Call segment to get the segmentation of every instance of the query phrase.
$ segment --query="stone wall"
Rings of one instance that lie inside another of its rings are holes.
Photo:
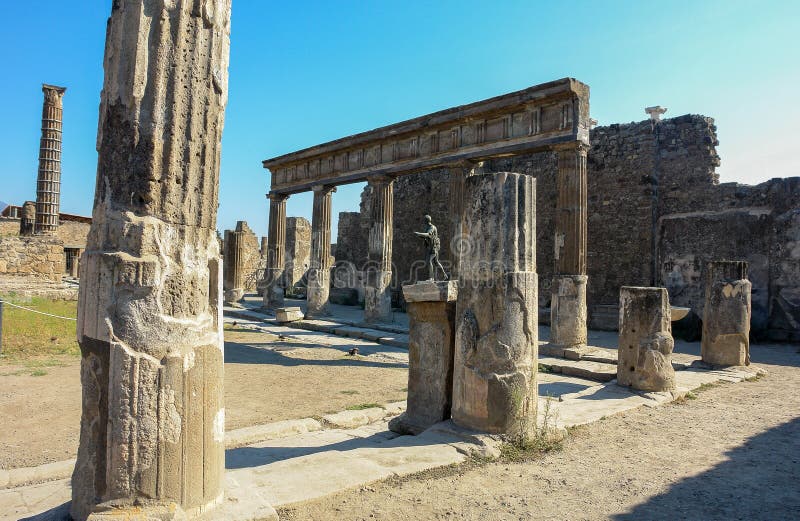
[[[0,237],[0,273],[9,275],[30,276],[58,282],[62,278],[65,268],[65,262],[62,241],[56,237]]]
[[[17,236],[19,235],[20,219],[16,218],[0,217],[0,237]]]
[[[307,270],[310,264],[311,232],[311,223],[306,219],[302,217],[287,217],[286,230],[285,269],[286,285],[290,288],[301,281]]]
[[[702,316],[702,273],[706,260],[728,258],[750,260],[753,286],[753,335],[780,340],[800,337],[800,178],[775,179],[753,187],[734,183],[719,184],[716,129],[713,119],[698,115],[686,115],[654,123],[649,120],[598,127],[591,131],[591,148],[588,155],[588,302],[591,327],[617,327],[620,286],[668,286],[673,305],[689,305],[696,316]],[[417,280],[418,262],[424,258],[423,244],[413,236],[426,212],[432,216],[442,238],[442,261],[449,261],[451,237],[448,202],[448,171],[441,169],[398,178],[395,182],[393,271],[395,291],[399,293],[399,284]],[[512,171],[537,176],[537,270],[539,274],[539,306],[548,308],[553,266],[553,247],[556,159],[552,152],[493,160],[484,164],[484,171]],[[337,263],[344,260],[361,267],[366,258],[369,192],[365,188],[359,213],[340,213]]]
[[[76,248],[85,249],[87,237],[91,224],[83,222],[62,220],[59,225],[56,232],[56,236],[60,238],[63,242],[65,247],[70,248]]]

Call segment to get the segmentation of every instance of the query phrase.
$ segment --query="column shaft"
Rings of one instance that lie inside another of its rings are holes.
[[[366,268],[365,301],[365,320],[369,322],[392,322],[391,301],[392,255],[393,223],[393,179],[389,177],[377,176],[369,179],[369,184],[372,190],[371,197],[371,206],[370,225],[368,241],[368,264]]]
[[[284,299],[283,276],[285,263],[286,217],[286,202],[289,195],[277,193],[270,193],[268,197],[270,201],[267,246],[267,260],[264,278],[260,286],[263,297],[263,306],[268,309],[275,309],[284,305]]]
[[[308,272],[307,311],[306,315],[310,317],[327,314],[329,299],[331,261],[331,231],[332,193],[335,192],[335,187],[327,186],[314,186],[313,191],[314,197],[313,201],[310,260],[310,268]]]
[[[588,209],[587,190],[587,147],[581,143],[575,146],[558,151],[558,170],[557,179],[558,195],[555,224],[555,274],[551,289],[551,343],[571,348],[585,346],[587,339],[586,283],[587,213]]]
[[[63,98],[66,88],[43,84],[42,88],[44,95],[37,186],[35,233],[40,234],[50,234],[55,232],[59,224],[62,130]]]
[[[230,0],[188,0],[184,2],[130,0],[115,2],[108,22],[98,132],[98,166],[92,225],[80,268],[77,336],[81,347],[82,415],[78,454],[72,481],[71,518],[81,521],[101,510],[103,519],[135,517],[145,519],[184,519],[212,509],[222,501],[224,468],[225,430],[220,250],[216,230],[221,142],[227,93]]]

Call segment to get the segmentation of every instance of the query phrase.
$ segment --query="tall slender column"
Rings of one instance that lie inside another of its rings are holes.
[[[286,202],[289,196],[285,194],[272,192],[267,195],[270,201],[269,213],[267,262],[263,281],[260,285],[263,297],[263,306],[268,309],[275,309],[284,306],[283,276],[285,265],[286,216]]]
[[[308,272],[307,303],[307,311],[306,316],[311,317],[327,314],[329,301],[331,258],[331,213],[332,193],[336,191],[336,187],[319,185],[313,187],[313,198],[310,265]]]
[[[368,264],[366,268],[365,301],[365,312],[364,317],[366,322],[392,322],[391,301],[392,255],[393,223],[393,178],[386,176],[376,176],[367,179],[372,191],[371,196],[372,200],[368,244]]]
[[[551,303],[551,343],[569,348],[585,346],[587,339],[586,287],[587,283],[586,268],[587,224],[587,146],[581,143],[558,151],[558,175],[557,179],[558,193],[555,229],[555,273],[552,286]]]
[[[244,265],[245,259],[245,241],[246,233],[245,228],[246,224],[242,221],[238,221],[235,230],[226,230],[224,237],[223,268],[223,290],[225,290],[224,299],[227,304],[232,304],[238,301],[243,297],[246,285]]]
[[[220,255],[216,229],[221,142],[227,93],[230,0],[187,0],[179,3],[154,0],[115,1],[108,21],[98,133],[98,164],[93,220],[81,266],[77,334],[81,348],[82,414],[78,455],[72,481],[72,519],[185,519],[213,509],[223,498],[225,414],[224,409]]]
[[[42,114],[42,121],[37,186],[35,234],[51,234],[57,230],[59,223],[62,129],[63,98],[66,88],[43,84],[44,100]]]

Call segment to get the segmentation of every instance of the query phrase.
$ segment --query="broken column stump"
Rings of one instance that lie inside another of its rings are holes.
[[[535,259],[535,179],[529,175],[503,172],[469,176],[465,181],[465,206],[461,225],[468,241],[462,249],[459,267],[459,292],[457,303],[452,419],[458,426],[493,433],[519,434],[534,430],[537,401],[537,278]]]
[[[748,263],[743,261],[715,261],[707,264],[701,348],[701,355],[703,362],[713,365],[726,366],[750,365],[749,348],[749,340],[751,309],[751,283],[747,278]]]
[[[623,287],[620,291],[619,342],[618,352],[617,381],[619,385],[628,386],[641,391],[656,392],[668,391],[675,388],[675,374],[671,361],[674,343],[671,331],[671,312],[666,288],[644,287]]]
[[[227,92],[231,0],[189,0],[182,2],[130,0],[113,4],[107,30],[98,133],[98,164],[93,219],[81,265],[77,331],[81,352],[82,412],[79,448],[72,480],[71,517],[77,521],[88,519],[189,519],[213,510],[223,501],[225,430],[220,250],[216,232],[221,141]]]
[[[390,430],[402,434],[418,434],[429,427],[450,417],[452,398],[453,362],[455,343],[454,332],[455,303],[458,291],[456,281],[428,281],[402,287],[410,318],[409,335],[409,367],[407,409],[402,415],[393,419],[389,424]]]

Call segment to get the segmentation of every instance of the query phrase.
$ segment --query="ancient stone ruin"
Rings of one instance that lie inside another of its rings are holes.
[[[73,476],[71,514],[76,521],[98,516],[173,518],[198,515],[219,505],[223,492],[225,415],[224,411],[221,300],[222,278],[216,220],[221,139],[227,95],[230,0],[169,3],[135,0],[115,3],[108,23],[98,141],[98,167],[93,222],[83,263],[79,305],[78,337],[82,353],[83,410],[78,457]]]
[[[715,261],[708,264],[706,271],[706,292],[703,322],[703,332],[701,346],[701,355],[704,362],[714,365],[729,366],[749,365],[750,361],[749,353],[751,308],[751,284],[747,277],[748,263],[741,261]]]

